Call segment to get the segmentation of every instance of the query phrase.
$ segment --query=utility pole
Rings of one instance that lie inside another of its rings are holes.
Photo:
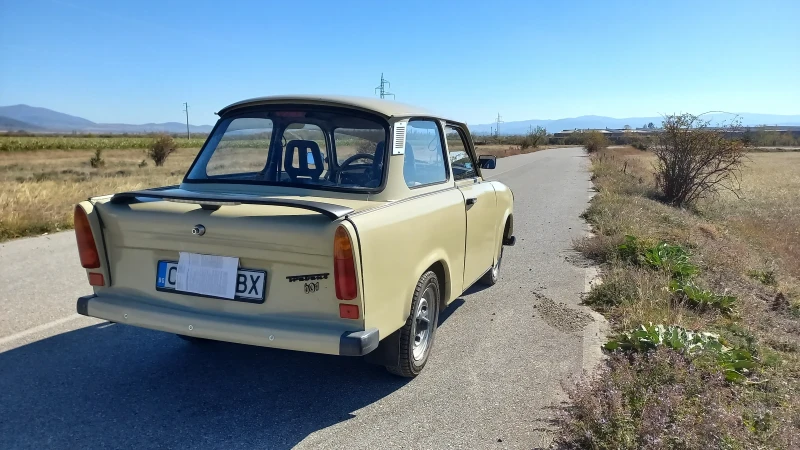
[[[184,111],[186,114],[186,120],[187,136],[187,140],[190,140],[189,122],[188,109],[188,103],[186,102],[184,102],[185,107]]]
[[[503,121],[498,111],[498,114],[496,120],[496,124],[495,133],[496,137],[499,137],[499,124],[504,122]]]
[[[381,99],[383,99],[387,96],[392,96],[393,100],[395,98],[394,94],[387,91],[386,92],[386,88],[390,87],[390,82],[384,78],[383,72],[381,78],[380,85],[375,88],[376,93],[379,93]]]

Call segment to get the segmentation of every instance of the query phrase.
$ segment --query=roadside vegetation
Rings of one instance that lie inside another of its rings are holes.
[[[147,149],[157,135],[141,135],[133,136],[119,135],[97,136],[32,136],[0,135],[0,153],[9,152],[23,152],[41,150],[109,150],[132,149]],[[176,145],[181,148],[200,148],[205,141],[205,136],[193,135],[191,139],[186,139],[185,135],[181,138],[175,138]]]
[[[689,116],[673,117],[675,142],[687,144],[669,148],[665,142],[654,143],[655,152],[645,152],[629,147],[600,150],[592,155],[592,177],[598,191],[584,217],[594,226],[595,236],[576,243],[577,250],[602,265],[602,280],[586,296],[585,303],[607,316],[614,331],[605,347],[608,357],[599,374],[588,378],[571,392],[572,402],[554,447],[566,449],[768,448],[775,449],[800,448],[800,227],[796,226],[800,213],[800,153],[755,153],[741,157],[747,142],[717,141],[701,127],[694,135],[686,130],[700,125]],[[724,173],[729,177],[710,186],[696,187],[715,175],[681,181],[695,187],[697,195],[673,196],[667,178],[681,171],[671,163],[687,164],[705,158],[706,163],[689,175],[733,162]]]

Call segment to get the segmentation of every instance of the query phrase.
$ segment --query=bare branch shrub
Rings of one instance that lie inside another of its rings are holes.
[[[175,141],[170,135],[163,134],[156,137],[152,142],[147,152],[148,156],[153,160],[156,166],[163,166],[164,163],[169,155],[178,149]]]
[[[691,206],[699,199],[726,189],[736,194],[739,187],[739,175],[745,156],[746,144],[741,140],[742,132],[741,126],[737,123],[715,128],[710,127],[708,122],[690,114],[667,116],[663,123],[663,132],[657,136],[653,151],[657,158],[655,166],[656,183],[666,203],[674,206],[683,207]]]

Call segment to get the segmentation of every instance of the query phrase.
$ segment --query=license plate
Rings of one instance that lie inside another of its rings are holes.
[[[263,303],[265,298],[266,276],[266,272],[262,271],[246,269],[238,269],[237,274],[237,282],[234,300],[256,303]],[[156,290],[160,291],[182,293],[180,294],[207,297],[211,296],[176,290],[176,284],[178,261],[159,261],[157,266],[156,283]]]

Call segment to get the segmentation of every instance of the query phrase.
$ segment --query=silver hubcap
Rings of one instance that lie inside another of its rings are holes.
[[[499,275],[499,271],[503,255],[502,246],[500,252],[498,259],[496,263],[492,268],[492,276],[495,280]]]
[[[435,302],[436,298],[432,287],[428,287],[423,293],[422,297],[418,303],[414,315],[413,327],[412,332],[414,338],[414,342],[412,350],[413,356],[416,361],[423,359],[429,346],[432,326],[431,325],[431,316],[429,302]]]

